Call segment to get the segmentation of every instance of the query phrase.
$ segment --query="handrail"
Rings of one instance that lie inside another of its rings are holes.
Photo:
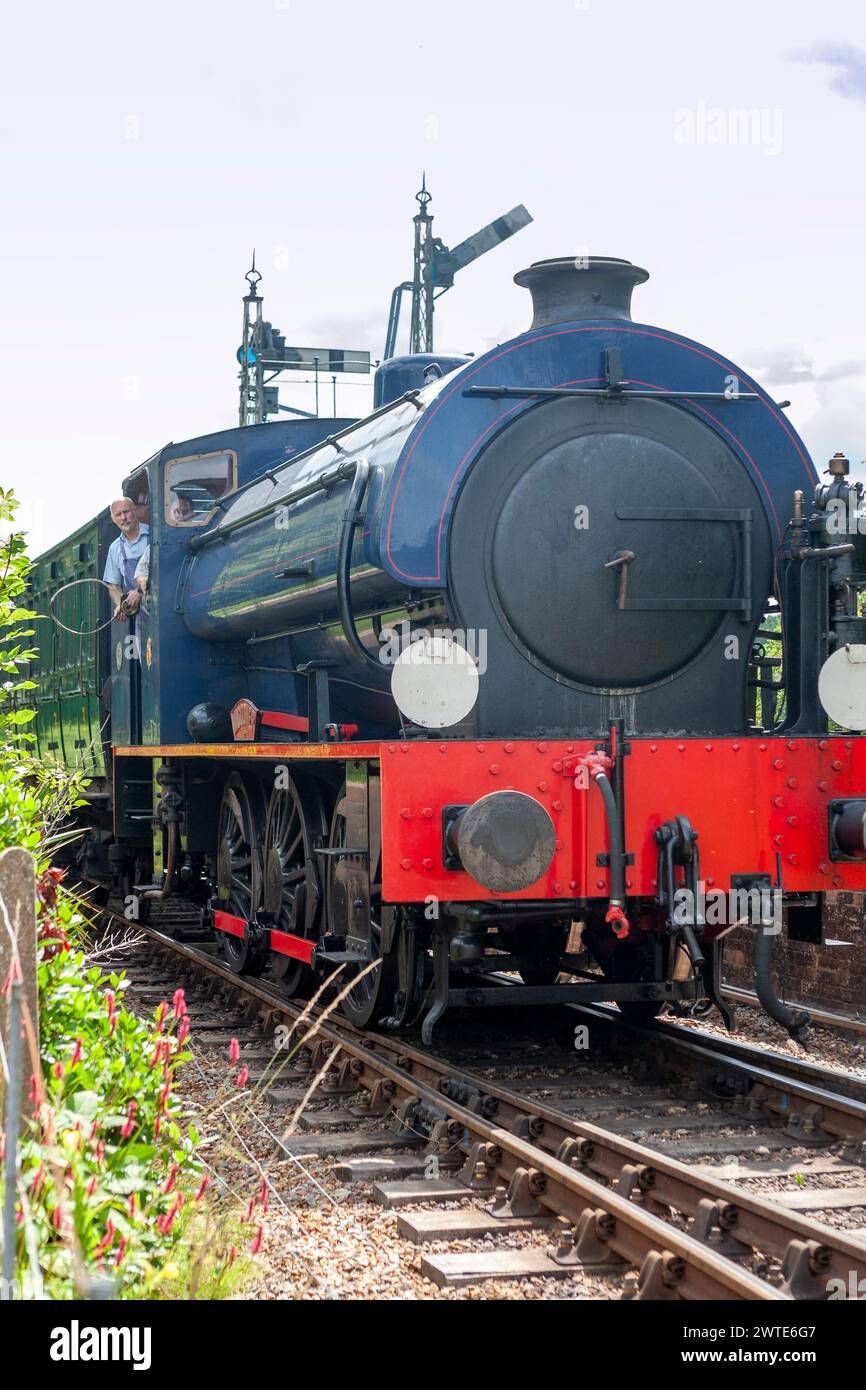
[[[328,491],[342,481],[347,480],[354,475],[357,465],[353,460],[341,464],[336,468],[319,476],[291,492],[271,501],[241,517],[221,523],[214,530],[193,538],[190,544],[190,549],[196,552],[217,540],[224,538],[245,526],[259,520],[281,508],[287,508],[296,502],[321,491]]]
[[[358,633],[351,600],[351,566],[353,543],[357,528],[363,522],[364,514],[361,510],[370,475],[370,464],[365,458],[358,462],[342,526],[336,572],[339,613],[344,635],[352,652],[364,664],[372,667],[381,675],[382,663],[368,651]]]
[[[196,552],[238,529],[271,513],[281,506],[290,506],[296,501],[331,486],[353,475],[354,464],[345,463],[330,474],[320,476],[317,480],[236,520],[221,523],[212,530],[193,537],[190,542],[190,549]],[[269,478],[276,485],[277,476],[288,468],[330,445],[340,453],[345,452],[338,446],[338,440],[390,412],[400,405],[410,403],[420,412],[424,407],[418,403],[419,389],[413,389],[376,410],[371,414],[292,456],[276,467],[251,479],[231,495],[232,502],[249,489]]]

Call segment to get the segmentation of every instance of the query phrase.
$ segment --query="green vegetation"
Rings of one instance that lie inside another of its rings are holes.
[[[52,857],[69,836],[69,813],[80,802],[81,781],[57,768],[45,769],[35,757],[29,725],[35,713],[19,705],[34,685],[22,675],[33,655],[29,647],[31,611],[22,606],[28,571],[24,537],[14,532],[0,543],[0,701],[0,851],[16,845],[30,849],[37,861],[38,984],[40,1011],[40,1068],[31,1088],[30,1112],[20,1139],[15,1297],[76,1298],[98,1291],[126,1298],[220,1296],[238,1275],[224,1223],[205,1196],[207,1180],[195,1153],[199,1135],[186,1123],[174,1083],[189,1055],[184,1046],[189,1027],[182,990],[144,1021],[123,1007],[123,976],[103,971],[96,962],[84,904],[62,885],[63,872],[51,866]],[[0,522],[14,524],[16,499],[0,488]]]

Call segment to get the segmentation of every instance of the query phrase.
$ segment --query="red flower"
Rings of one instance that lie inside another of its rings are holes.
[[[239,1073],[236,1082],[236,1087],[240,1088],[244,1087],[249,1079],[249,1068],[245,1066]]]
[[[179,1044],[183,1044],[188,1036],[190,1030],[190,1026],[188,1017],[184,1017],[181,1022],[178,1032],[177,1039]]]
[[[117,1252],[115,1258],[115,1267],[119,1266],[124,1256],[127,1245],[127,1238],[122,1236],[120,1239]]]
[[[110,1247],[113,1242],[115,1231],[115,1227],[110,1217],[106,1223],[105,1234],[96,1249],[96,1254],[99,1255]]]
[[[259,1224],[256,1234],[250,1246],[250,1253],[255,1254],[259,1253],[262,1244],[263,1234],[263,1225]]]
[[[170,1170],[169,1176],[163,1188],[163,1193],[167,1195],[173,1190],[176,1184],[176,1179],[180,1165],[177,1163],[173,1163]]]
[[[240,1046],[238,1038],[232,1038],[230,1044],[230,1061],[234,1066],[240,1061]]]
[[[83,1054],[83,1044],[81,1038],[77,1038],[73,1050],[69,1063],[70,1067],[74,1066],[80,1061]]]
[[[172,1007],[174,1013],[177,1018],[182,1018],[187,1012],[184,991],[181,987],[175,991],[173,998]]]
[[[206,1174],[203,1178],[201,1183],[195,1195],[194,1199],[196,1202],[200,1201],[203,1197],[211,1179],[209,1175]]]
[[[267,1212],[269,1208],[268,1197],[268,1180],[267,1175],[263,1175],[261,1183],[260,1197],[260,1201],[263,1211]]]
[[[86,1193],[88,1197],[92,1197],[96,1191],[97,1183],[97,1177],[94,1175],[87,1184],[86,1189]]]
[[[56,1079],[62,1079],[64,1075],[64,1067],[60,1062],[56,1062],[52,1068],[53,1074]]]
[[[105,996],[108,1016],[110,1016],[115,1012],[116,1006],[116,996],[114,990],[107,990]]]
[[[183,1199],[182,1194],[179,1194],[168,1213],[164,1214],[158,1218],[157,1225],[161,1233],[165,1235],[169,1233],[171,1229],[175,1219],[183,1204]]]

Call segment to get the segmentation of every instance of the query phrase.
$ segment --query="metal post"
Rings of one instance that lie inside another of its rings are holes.
[[[239,421],[240,426],[263,422],[263,389],[264,369],[261,359],[261,351],[257,352],[254,373],[250,373],[249,353],[253,344],[258,344],[257,329],[262,317],[262,298],[258,295],[257,287],[262,278],[255,265],[254,251],[252,265],[245,277],[250,289],[243,301],[243,332],[241,350]],[[251,404],[251,374],[254,385],[254,399]]]
[[[333,399],[333,407],[332,414],[335,419],[337,415],[337,379],[336,374],[332,375]]]
[[[414,271],[412,293],[412,314],[410,344],[410,353],[433,352],[433,317],[434,307],[433,284],[433,243],[432,230],[433,218],[427,209],[432,196],[426,189],[426,174],[422,180],[422,188],[416,196],[421,211],[413,219],[415,227]]]
[[[5,1141],[5,1166],[3,1227],[2,1283],[0,1283],[0,1300],[12,1301],[15,1270],[17,1182],[18,1174],[18,1143],[21,1101],[21,1027],[22,1021],[21,998],[22,983],[16,977],[11,984],[9,993],[7,1043],[8,1073],[6,1096]]]

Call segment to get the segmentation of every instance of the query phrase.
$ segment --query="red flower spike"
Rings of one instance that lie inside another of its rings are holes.
[[[54,1064],[52,1070],[53,1074],[56,1079],[62,1079],[64,1075],[64,1066],[59,1062]]]
[[[230,1061],[234,1066],[240,1061],[240,1046],[238,1038],[232,1038],[230,1044]]]
[[[259,1253],[262,1244],[263,1236],[263,1225],[259,1224],[256,1234],[250,1246],[250,1253],[254,1255]]]
[[[179,1044],[183,1044],[189,1034],[190,1028],[188,1017],[184,1017],[179,1028],[177,1037]]]
[[[236,1087],[240,1088],[244,1087],[249,1079],[249,1068],[245,1066],[239,1073],[236,1082]]]
[[[178,987],[173,996],[172,1011],[177,1018],[182,1018],[187,1012],[184,990]]]
[[[203,1179],[195,1195],[194,1200],[197,1202],[203,1198],[211,1179],[209,1173],[203,1177]]]

